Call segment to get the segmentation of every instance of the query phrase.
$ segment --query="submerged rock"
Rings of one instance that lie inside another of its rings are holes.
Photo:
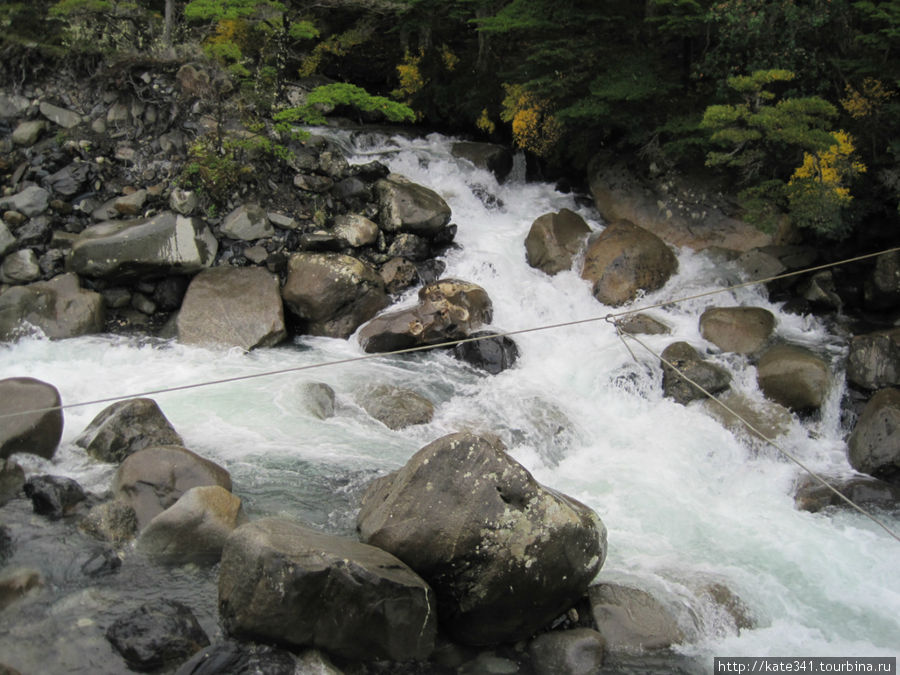
[[[685,634],[672,612],[662,603],[649,593],[640,589],[618,584],[602,583],[591,587],[590,594],[593,616],[598,630],[607,642],[611,651],[631,651],[664,649],[684,641]]]
[[[399,560],[383,550],[348,539],[326,535],[284,519],[264,518],[239,527],[228,539],[223,551],[219,577],[219,610],[225,630],[234,637],[274,642],[293,647],[315,647],[352,660],[387,659],[397,661],[426,658],[432,652],[436,631],[435,600],[428,585]]]
[[[434,404],[423,396],[412,390],[386,385],[379,385],[363,392],[359,397],[360,403],[369,415],[381,422],[391,429],[396,430],[411,426],[430,422],[434,414]]]
[[[92,456],[101,461],[116,463],[123,461],[126,457],[146,447],[158,445],[182,445],[181,436],[177,433],[154,400],[147,398],[136,398],[117,402],[110,405],[95,417],[84,431],[74,440],[75,444],[83,448]]]
[[[420,449],[401,470],[374,482],[364,495],[357,525],[362,540],[393,553],[426,579],[438,597],[437,609],[442,625],[457,642],[482,645],[525,638],[569,608],[582,596],[604,561],[606,552],[606,529],[593,510],[568,497],[540,485],[520,464],[511,459],[498,439],[460,433],[446,436]]]
[[[457,344],[452,351],[455,357],[473,366],[490,374],[495,375],[513,366],[518,358],[519,354],[517,345],[510,337],[487,331],[478,331],[467,336],[478,340]]]
[[[60,408],[61,400],[58,390],[52,385],[33,378],[17,377],[0,380],[0,414],[13,415],[4,419],[0,431],[0,458],[8,458],[12,453],[23,452],[30,453],[49,459],[53,457],[61,439],[63,427],[63,414]]]
[[[228,640],[202,649],[180,666],[174,675],[295,675],[299,672],[307,675],[341,675],[337,670],[330,671],[325,667],[318,669],[298,670],[298,658],[289,651],[261,644],[244,643]]]
[[[25,495],[32,500],[33,508],[35,513],[53,518],[60,518],[71,514],[77,506],[88,497],[81,486],[74,480],[68,477],[48,475],[31,476],[25,483],[24,488]]]
[[[606,646],[606,641],[598,631],[587,628],[576,628],[570,630],[554,631],[540,635],[530,643],[529,649],[536,675],[595,675],[603,665]]]
[[[703,360],[700,355],[689,343],[681,341],[671,344],[661,353],[662,359],[674,365],[675,369],[663,363],[663,387],[664,395],[684,405],[694,400],[703,399],[708,396],[696,386],[680,375],[679,372],[694,381],[711,394],[717,394],[729,388],[732,376],[726,369]]]

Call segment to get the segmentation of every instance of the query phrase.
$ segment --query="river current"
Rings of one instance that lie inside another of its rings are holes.
[[[843,510],[811,514],[794,508],[793,491],[803,472],[775,449],[725,429],[698,402],[685,407],[662,396],[660,365],[641,345],[623,343],[610,323],[600,320],[516,334],[520,357],[514,367],[495,376],[482,375],[442,352],[326,364],[364,355],[355,339],[297,338],[291,344],[252,352],[209,350],[154,339],[96,336],[59,341],[31,338],[0,347],[0,377],[32,376],[54,384],[68,404],[301,366],[308,370],[152,396],[191,449],[226,466],[250,518],[273,514],[300,518],[332,533],[353,534],[356,501],[367,480],[399,467],[420,447],[447,433],[468,429],[495,433],[540,482],[592,506],[609,530],[609,555],[598,579],[635,585],[656,595],[679,617],[687,639],[674,649],[711,671],[713,656],[896,656],[900,640],[900,545],[863,516]],[[346,133],[339,138],[356,164],[379,159],[395,172],[437,191],[452,207],[457,246],[447,253],[445,275],[481,284],[494,302],[493,330],[516,331],[602,317],[614,309],[599,304],[575,269],[550,277],[526,264],[524,238],[536,217],[564,207],[576,210],[598,232],[604,225],[592,208],[547,184],[511,180],[500,186],[492,175],[450,155],[451,139],[436,135],[418,139]],[[650,310],[651,315],[672,327],[672,334],[641,337],[657,353],[676,340],[686,340],[733,373],[733,389],[762,402],[753,367],[743,357],[720,354],[699,335],[698,318],[707,306],[764,306],[777,316],[777,338],[810,347],[831,359],[834,382],[822,414],[808,421],[795,418],[778,442],[814,470],[831,476],[850,476],[840,408],[846,340],[830,334],[817,318],[785,313],[758,288],[750,287]],[[106,490],[115,468],[89,459],[71,442],[106,404],[66,409],[63,442],[53,462],[17,455],[27,471],[69,475],[96,493]],[[410,388],[433,400],[437,411],[431,423],[394,432],[368,416],[356,402],[356,394],[374,381]],[[742,280],[736,268],[716,257],[678,250],[679,271],[663,288],[636,301],[626,309],[679,299]],[[13,627],[9,616],[0,620],[0,654],[21,651],[38,662],[49,653],[40,628]],[[304,405],[303,383],[326,382],[338,394],[335,416],[321,420]],[[741,630],[701,589],[722,584],[738,596],[754,625]],[[77,622],[87,594],[101,590],[80,588],[70,596],[59,590],[37,614],[65,616]],[[216,633],[213,599],[198,601],[210,637]],[[53,662],[80,673],[75,644]],[[897,514],[881,513],[893,530],[900,529]],[[145,570],[128,572],[134,578],[158,579]],[[416,302],[413,290],[397,306]],[[167,577],[178,587],[178,572]]]

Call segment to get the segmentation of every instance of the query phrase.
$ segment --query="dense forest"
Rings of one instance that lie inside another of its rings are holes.
[[[578,173],[600,149],[626,153],[656,171],[675,171],[717,178],[735,197],[744,217],[766,229],[785,216],[816,237],[839,240],[862,228],[896,229],[900,191],[900,0],[189,0],[30,0],[0,5],[3,84],[14,87],[45,71],[64,67],[88,76],[122,59],[162,59],[192,53],[217,62],[241,91],[248,110],[262,119],[294,122],[313,117],[316,107],[290,108],[283,95],[286,84],[331,84],[319,92],[319,102],[348,106],[397,121],[413,119],[429,127],[514,144],[539,159],[549,171]]]

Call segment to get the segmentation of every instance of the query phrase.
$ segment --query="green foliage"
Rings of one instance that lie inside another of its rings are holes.
[[[184,7],[184,18],[190,21],[232,21],[248,18],[260,13],[264,8],[281,12],[287,10],[283,4],[274,0],[192,0]]]
[[[60,0],[49,8],[49,17],[63,21],[63,41],[68,48],[80,53],[117,53],[138,51],[149,46],[155,38],[160,28],[159,18],[143,5],[129,0]]]
[[[332,109],[338,106],[347,106],[361,112],[378,113],[387,120],[393,122],[415,122],[415,112],[405,105],[381,96],[371,95],[360,87],[351,84],[335,83],[317,87],[310,92],[304,105],[283,110],[274,115],[275,121],[281,123],[323,124],[326,120],[322,109]]]

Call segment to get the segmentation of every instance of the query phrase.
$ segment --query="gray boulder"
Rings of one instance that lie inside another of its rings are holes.
[[[24,286],[15,286],[0,295],[0,340],[12,340],[34,328],[38,329],[51,339],[61,339],[102,332],[105,326],[105,313],[103,299],[99,293],[81,289],[78,277],[73,274],[64,274],[46,282],[38,282]]]
[[[226,216],[221,226],[221,230],[224,235],[233,239],[250,241],[274,236],[274,228],[268,219],[266,211],[257,204],[246,204],[236,208]]]
[[[74,242],[68,265],[70,270],[84,276],[117,279],[129,279],[149,275],[192,274],[212,265],[219,244],[205,223],[195,218],[189,218],[168,211],[148,218],[119,222],[104,222],[85,229]]]
[[[240,498],[220,486],[200,486],[189,489],[171,506],[154,517],[141,533],[136,543],[138,549],[157,562],[174,565],[192,563],[211,565],[219,561],[225,541],[236,528],[247,521]]]
[[[575,255],[581,247],[590,232],[589,226],[578,214],[568,209],[563,209],[556,213],[543,214],[533,222],[525,241],[526,259],[529,265],[550,275],[554,275],[562,271],[571,269]]]
[[[30,283],[41,279],[41,272],[37,256],[31,248],[17,250],[6,256],[0,264],[0,283],[19,285]]]
[[[287,278],[281,293],[288,311],[306,322],[306,330],[309,334],[340,338],[347,338],[362,324],[388,305],[389,301],[382,279],[376,270],[365,262],[349,256],[330,253],[297,253],[290,257]]]
[[[165,416],[155,401],[148,398],[136,398],[113,403],[98,414],[74,442],[100,461],[118,463],[138,450],[155,445],[182,445],[182,439]]]
[[[900,502],[900,482],[891,483],[869,476],[855,476],[850,478],[842,477],[826,477],[827,482],[858,505],[878,508],[888,510],[895,509]],[[827,508],[842,508],[846,509],[853,508],[833,491],[811,476],[807,476],[798,483],[794,496],[795,508],[815,513]]]
[[[848,440],[848,459],[855,470],[892,483],[900,483],[900,389],[889,388],[878,391],[867,403]]]
[[[648,334],[652,335],[667,334],[671,333],[670,327],[662,322],[645,313],[638,313],[636,314],[631,314],[621,320],[619,325],[623,331],[632,334]]]
[[[606,647],[606,641],[598,631],[586,628],[577,628],[569,630],[554,631],[540,635],[530,643],[529,650],[536,675],[594,675],[602,668]]]
[[[52,459],[62,435],[63,425],[63,413],[59,408],[61,401],[59,391],[53,386],[37,379],[24,377],[16,377],[0,380],[0,414],[13,416],[5,418],[0,429],[0,459],[7,459],[12,453],[25,452]]]
[[[414,391],[388,385],[379,385],[362,392],[359,398],[359,402],[369,415],[386,425],[389,429],[396,430],[419,424],[426,424],[432,420],[434,413],[434,406],[432,402]]]
[[[28,217],[32,217],[44,212],[49,207],[50,197],[50,193],[45,189],[35,185],[31,185],[11,197],[4,198],[0,198],[0,210],[11,210],[19,212]]]
[[[207,485],[218,485],[230,491],[232,486],[229,473],[221,466],[182,447],[176,446],[151,446],[138,451],[126,458],[119,467],[113,479],[112,490],[115,497],[134,508],[140,531],[157,515],[171,506],[190,488]]]
[[[368,322],[359,332],[359,341],[365,351],[371,353],[391,351],[413,347],[441,343],[465,337],[492,319],[492,303],[484,289],[473,283],[452,279],[443,279],[427,285],[418,292],[419,303],[414,307],[382,314]]]
[[[335,413],[335,403],[336,397],[334,389],[330,386],[321,382],[303,382],[298,387],[303,405],[307,411],[319,419],[327,419],[333,417]]]
[[[701,335],[724,351],[742,354],[749,354],[760,350],[772,335],[775,325],[775,316],[766,309],[755,307],[713,307],[704,311],[700,318],[699,325]]]
[[[598,237],[589,244],[582,269],[581,277],[591,282],[593,295],[601,303],[612,306],[618,306],[632,301],[642,292],[648,292],[660,289],[677,270],[678,265],[676,257],[661,238],[625,220],[613,223],[605,228]]]
[[[809,350],[795,345],[781,344],[771,348],[764,353],[757,364],[757,382],[766,397],[795,412],[810,412],[816,410],[823,404],[828,393],[830,381],[830,371],[824,360]]]
[[[266,518],[239,527],[226,541],[219,571],[219,613],[227,633],[237,638],[279,643],[293,648],[314,647],[351,660],[388,659],[398,661],[426,658],[433,649],[436,630],[435,598],[427,584],[398,559],[383,550],[348,539],[326,535],[284,519]]]
[[[489,171],[494,174],[498,182],[504,182],[511,172],[513,167],[513,157],[508,147],[496,144],[466,141],[461,141],[453,144],[451,150],[453,155],[470,161],[478,168]]]
[[[25,494],[32,502],[34,513],[56,519],[71,515],[87,499],[87,495],[79,483],[73,479],[64,476],[46,475],[33,475],[27,479],[23,488]]]
[[[772,439],[787,432],[792,422],[792,417],[790,411],[777,403],[770,401],[756,402],[739,393],[730,391],[724,393],[717,397],[727,408],[712,400],[707,400],[703,404],[709,414],[734,433],[759,436],[744,424],[742,419],[747,421],[767,439]]]
[[[135,537],[137,530],[137,517],[133,507],[119,500],[111,500],[92,507],[78,523],[79,528],[84,532],[97,539],[110,542],[115,545],[122,546]]]
[[[864,389],[875,390],[885,387],[900,385],[900,328],[855,336],[850,340],[846,371],[846,376],[849,382]]]
[[[344,241],[350,246],[356,248],[374,244],[378,237],[379,229],[376,223],[362,215],[356,214],[336,216],[333,229],[333,234]]]
[[[900,306],[900,252],[895,251],[877,257],[873,269],[864,282],[864,299],[866,307],[876,310],[892,309]]]
[[[606,551],[606,528],[592,510],[569,497],[543,487],[507,453],[499,439],[460,433],[442,437],[418,451],[401,470],[373,482],[363,497],[357,525],[362,540],[397,555],[428,582],[437,594],[437,611],[444,629],[457,641],[467,644],[484,645],[526,638],[573,605],[582,596],[604,562]]]
[[[684,641],[685,634],[673,612],[651,594],[643,590],[619,584],[603,583],[591,587],[589,593],[593,617],[598,630],[605,639],[610,650],[617,651],[632,651],[664,649]]]
[[[79,125],[82,121],[81,115],[74,111],[57,106],[44,101],[40,103],[39,108],[42,115],[55,124],[64,128],[69,129]]]
[[[692,380],[712,394],[718,394],[728,389],[731,381],[731,375],[726,369],[703,360],[699,353],[688,343],[681,341],[669,345],[661,354],[663,359],[675,367],[663,363],[663,380],[662,384],[664,395],[683,405],[695,400],[707,398],[706,394],[679,374],[679,372]]]
[[[4,119],[15,118],[25,113],[31,105],[29,99],[18,94],[2,93],[0,96],[0,118]]]
[[[19,123],[14,130],[12,134],[12,140],[17,146],[30,147],[36,143],[47,128],[46,122],[42,120],[26,120]]]
[[[444,200],[433,190],[411,182],[405,177],[396,174],[392,174],[376,182],[376,190],[381,210],[381,227],[388,232],[407,232],[431,238],[440,232],[450,222],[451,210]]]
[[[55,194],[70,197],[80,193],[84,188],[91,176],[93,168],[91,164],[84,162],[74,162],[47,177],[43,180],[43,184]]]
[[[178,340],[186,344],[232,347],[248,350],[258,347],[274,346],[287,336],[284,320],[284,311],[277,277],[264,269],[257,267],[238,268],[216,267],[202,272],[191,279],[177,319]]]

